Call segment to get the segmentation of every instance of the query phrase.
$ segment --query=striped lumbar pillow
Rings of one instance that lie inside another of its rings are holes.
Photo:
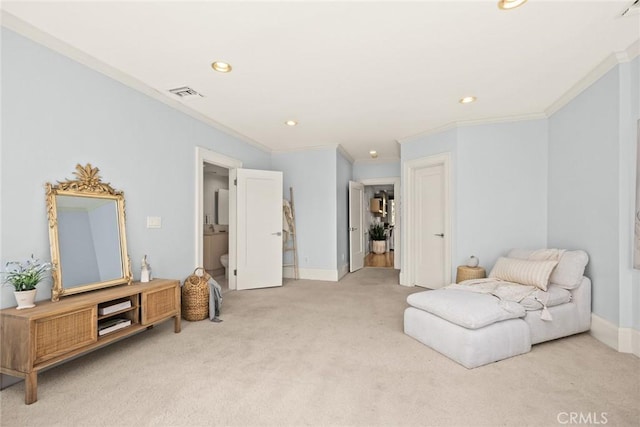
[[[535,286],[546,292],[549,282],[549,278],[554,268],[557,264],[557,261],[546,260],[544,261],[535,261],[500,257],[497,261],[490,273],[489,277],[531,286]]]

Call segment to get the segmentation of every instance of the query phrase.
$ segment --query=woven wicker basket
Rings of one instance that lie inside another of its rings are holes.
[[[210,291],[208,282],[211,276],[201,267],[195,269],[191,275],[186,278],[182,287],[182,316],[185,320],[192,321],[199,321],[205,319],[209,316],[209,295]],[[202,270],[201,275],[198,275],[198,270]]]

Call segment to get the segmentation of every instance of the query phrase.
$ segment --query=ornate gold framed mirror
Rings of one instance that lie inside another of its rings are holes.
[[[127,250],[125,227],[125,201],[123,192],[114,189],[107,183],[100,182],[99,169],[88,164],[83,167],[79,163],[74,174],[77,179],[60,182],[56,185],[46,183],[46,192],[50,243],[53,271],[52,301],[58,301],[60,297],[112,286],[132,283],[131,268]]]

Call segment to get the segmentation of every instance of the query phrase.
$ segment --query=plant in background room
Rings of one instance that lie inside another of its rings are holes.
[[[371,223],[369,230],[369,235],[372,242],[372,251],[376,254],[381,254],[386,252],[386,235],[385,230],[383,224],[379,223]]]
[[[47,272],[51,271],[51,264],[47,262],[41,264],[32,254],[30,259],[23,263],[16,261],[7,262],[5,266],[6,268],[3,273],[5,276],[3,283],[8,284],[14,287],[14,293],[18,305],[17,309],[30,308],[35,306],[34,302],[36,293],[36,287],[44,278]]]

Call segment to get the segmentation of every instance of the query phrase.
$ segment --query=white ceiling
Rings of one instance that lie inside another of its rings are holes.
[[[137,2],[58,2],[2,1],[3,23],[11,28],[34,28],[108,65],[131,80],[144,83],[168,103],[182,102],[181,109],[268,149],[276,151],[340,144],[354,160],[367,160],[369,150],[378,150],[380,161],[399,157],[398,141],[461,122],[540,117],[580,81],[614,53],[623,52],[640,38],[640,13],[619,16],[632,1],[584,1],[530,0],[518,10],[501,11],[494,0],[388,2],[384,1],[178,2],[147,1]],[[187,85],[204,95],[201,99],[179,100],[167,90]],[[228,61],[234,68],[230,74],[215,73],[209,65],[216,60]],[[457,101],[468,94],[479,97],[475,104],[463,105]],[[296,119],[300,125],[291,128],[283,124],[288,119]]]

